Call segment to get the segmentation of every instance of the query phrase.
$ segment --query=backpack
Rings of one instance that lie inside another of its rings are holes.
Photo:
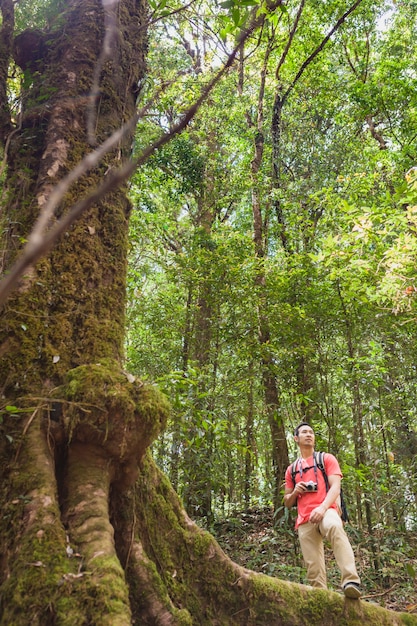
[[[314,452],[313,455],[317,466],[321,471],[323,475],[326,487],[326,493],[330,488],[327,475],[325,470],[324,463],[324,452]],[[349,517],[346,505],[343,494],[342,487],[340,489],[340,508],[341,518],[343,522],[349,522]],[[295,487],[296,481],[295,479],[296,477],[298,460],[293,462],[291,469],[291,475]]]

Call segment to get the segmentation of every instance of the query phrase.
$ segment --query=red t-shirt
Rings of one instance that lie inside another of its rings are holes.
[[[298,514],[296,519],[295,528],[304,523],[308,522],[311,512],[323,502],[326,496],[326,485],[322,471],[317,466],[315,474],[313,454],[308,459],[298,459],[296,466],[296,472],[295,479],[296,483],[312,481],[318,484],[318,492],[306,492],[298,496],[297,503]],[[327,476],[337,475],[342,476],[339,464],[336,458],[331,453],[324,453],[324,465]],[[287,469],[285,475],[285,488],[291,490],[295,487],[292,477],[292,463]],[[337,501],[329,507],[338,510]]]

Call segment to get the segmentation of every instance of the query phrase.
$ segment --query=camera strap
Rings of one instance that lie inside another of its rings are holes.
[[[315,481],[317,484],[317,466],[316,455],[317,454],[313,453],[313,465],[308,467],[303,468],[302,465],[302,460],[303,459],[299,458],[297,463],[298,467],[298,471],[300,475],[301,480],[303,480],[303,473],[311,469],[314,469],[315,477]]]

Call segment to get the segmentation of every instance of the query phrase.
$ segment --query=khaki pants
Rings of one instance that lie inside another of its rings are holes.
[[[330,543],[341,574],[342,589],[346,583],[351,582],[360,583],[355,564],[354,554],[348,538],[345,532],[341,518],[335,509],[328,509],[325,514],[320,524],[305,523],[299,526],[298,532],[302,553],[306,564],[308,580],[313,587],[327,588],[327,581],[325,565],[323,539],[327,539]]]

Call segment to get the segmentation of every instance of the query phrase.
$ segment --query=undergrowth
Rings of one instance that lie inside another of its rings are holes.
[[[349,523],[345,527],[355,553],[357,566],[362,582],[363,600],[375,603],[394,611],[417,614],[417,539],[414,533],[404,533],[379,530],[374,532],[372,537],[358,530]],[[273,511],[267,508],[262,508],[236,513],[232,516],[215,522],[212,531],[223,550],[236,562],[249,569],[290,581],[307,584],[306,574],[292,518],[282,520],[274,525]],[[340,592],[340,575],[329,546],[325,550],[329,588]]]

